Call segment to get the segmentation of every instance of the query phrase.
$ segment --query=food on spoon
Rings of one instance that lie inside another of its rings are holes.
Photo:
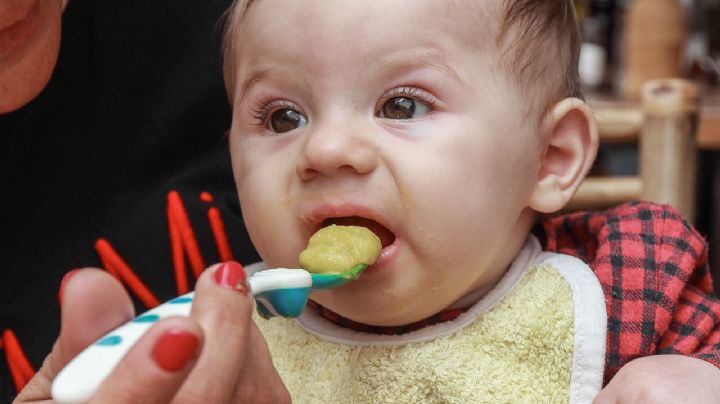
[[[307,248],[299,254],[299,260],[301,267],[312,273],[337,274],[348,271],[362,264],[371,266],[378,259],[382,247],[380,239],[371,231],[365,227],[355,226],[330,225],[319,230],[310,238]]]

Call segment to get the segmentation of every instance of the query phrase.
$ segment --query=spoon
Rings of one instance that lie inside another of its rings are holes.
[[[154,323],[168,316],[190,316],[194,292],[181,296],[173,299],[142,314],[107,334],[85,349],[63,368],[53,382],[51,392],[53,399],[59,404],[79,403],[86,402],[134,344],[149,330]],[[327,290],[339,287],[358,278],[368,265],[361,262],[347,271],[316,273],[303,269],[274,268],[256,272],[247,278],[251,293],[255,300],[258,313],[266,319],[277,316],[291,318],[300,316],[305,309],[311,290]]]
[[[358,278],[363,271],[367,268],[367,264],[359,264],[348,271],[337,273],[311,273],[312,284],[311,289],[314,290],[327,290],[336,288]]]
[[[168,316],[189,316],[194,296],[194,291],[171,300],[140,315],[102,337],[79,354],[60,372],[53,382],[51,392],[54,400],[59,404],[81,403],[86,402],[134,344],[145,334],[154,323]],[[257,312],[266,319],[277,316],[288,318],[298,317],[304,310],[311,290],[324,290],[336,288],[357,278],[368,265],[360,264],[348,271],[337,273],[311,273],[303,269],[274,268],[257,272],[248,278],[251,292],[257,304]]]

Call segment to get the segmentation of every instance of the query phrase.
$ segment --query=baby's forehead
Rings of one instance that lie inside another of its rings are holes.
[[[290,24],[301,28],[303,32],[318,32],[329,31],[328,27],[341,26],[343,31],[351,36],[356,35],[356,41],[344,45],[349,46],[361,46],[359,40],[366,31],[365,27],[384,28],[388,34],[387,41],[395,40],[391,31],[401,29],[406,25],[421,27],[436,23],[444,26],[449,31],[458,31],[471,44],[483,47],[495,42],[500,31],[503,0],[441,0],[365,0],[361,2],[329,0],[298,0],[290,2],[286,0],[250,0],[244,10],[234,10],[235,17],[231,16],[231,29],[226,33],[242,43],[243,39],[254,35],[279,37],[287,26],[277,22],[290,15],[296,17],[289,20]]]
[[[254,65],[258,58],[279,56],[277,47],[300,37],[306,38],[304,43],[296,43],[294,51],[301,53],[304,59],[322,58],[351,59],[357,65],[363,65],[373,57],[370,52],[365,52],[366,61],[360,56],[363,52],[376,46],[366,39],[368,34],[381,32],[380,39],[387,45],[433,32],[437,37],[450,35],[464,44],[463,51],[468,55],[485,57],[485,63],[492,64],[495,77],[523,93],[527,89],[540,92],[522,99],[537,99],[543,104],[548,87],[558,88],[558,93],[565,93],[564,79],[551,71],[571,71],[577,67],[568,55],[557,53],[567,45],[561,36],[566,34],[553,25],[567,18],[568,10],[563,10],[572,0],[392,0],[365,0],[361,2],[329,0],[253,0],[247,6],[247,0],[235,0],[239,7],[231,11],[226,33],[224,53],[224,71],[230,97],[235,97],[235,88],[249,63]],[[547,69],[550,61],[565,68]],[[445,44],[438,42],[441,50]]]
[[[301,0],[290,2],[283,0],[263,0],[254,2],[229,34],[234,50],[229,56],[243,65],[254,63],[257,57],[278,57],[285,52],[320,61],[334,57],[343,61],[351,60],[359,64],[368,64],[371,60],[405,47],[409,48],[425,46],[450,51],[462,47],[462,51],[469,54],[481,51],[497,49],[497,36],[499,31],[498,12],[492,6],[496,1],[449,0],[445,1],[429,0],[368,0],[361,2],[338,2],[334,0]]]

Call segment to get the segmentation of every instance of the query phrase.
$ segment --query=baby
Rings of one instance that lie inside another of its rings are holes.
[[[528,402],[644,399],[700,396],[708,383],[720,383],[718,364],[718,334],[710,324],[702,344],[672,344],[671,333],[662,334],[654,323],[617,323],[617,317],[653,306],[656,319],[679,311],[678,299],[658,303],[656,295],[640,297],[656,305],[606,312],[623,293],[605,284],[604,275],[577,258],[543,251],[539,240],[530,233],[540,215],[559,211],[575,192],[593,162],[598,143],[595,122],[581,96],[577,67],[579,36],[572,0],[369,0],[363,1],[313,0],[239,0],[229,10],[225,54],[226,81],[234,112],[229,144],[243,215],[254,244],[269,267],[298,267],[297,257],[314,231],[331,224],[366,226],[380,237],[383,247],[380,259],[357,280],[336,290],[313,293],[313,305],[297,320],[257,320],[281,377],[296,401],[329,402],[473,402],[477,401]],[[610,338],[620,332],[629,339],[642,335],[645,355],[626,352]],[[704,296],[707,305],[716,310],[714,297]],[[668,213],[667,208],[647,206],[643,209]],[[633,334],[621,327],[642,329],[642,334]],[[653,353],[686,354],[655,357]]]

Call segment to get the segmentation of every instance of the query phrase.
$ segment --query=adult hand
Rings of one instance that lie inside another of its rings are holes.
[[[161,320],[150,329],[127,354],[90,400],[91,403],[163,403],[290,402],[289,394],[273,366],[264,340],[251,319],[252,302],[242,269],[235,262],[211,267],[198,279],[191,317],[187,318],[177,317]],[[64,366],[85,347],[112,329],[128,321],[133,315],[131,301],[121,285],[105,271],[87,269],[76,272],[62,287],[62,323],[60,335],[40,370],[16,399],[16,403],[29,403],[49,400],[52,380]]]
[[[637,359],[622,367],[609,383],[594,400],[593,404],[648,403],[673,403],[686,402],[696,404],[717,403],[720,396],[720,370],[709,363],[698,359],[677,355],[657,355]]]

